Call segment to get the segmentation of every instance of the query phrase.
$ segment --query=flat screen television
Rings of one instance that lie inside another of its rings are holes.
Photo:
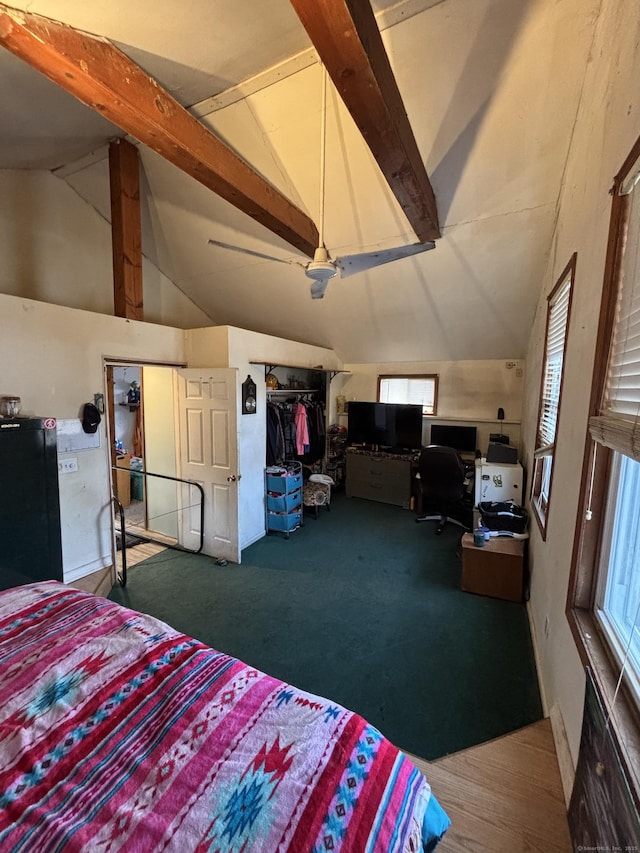
[[[430,443],[453,448],[459,451],[474,453],[477,447],[477,428],[474,426],[463,426],[453,425],[431,424]]]
[[[348,443],[369,445],[398,451],[420,449],[422,445],[422,405],[376,403],[372,402],[350,401],[348,405]]]

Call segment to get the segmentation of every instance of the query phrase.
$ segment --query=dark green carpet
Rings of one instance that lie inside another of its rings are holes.
[[[162,619],[182,631],[303,689],[331,698],[367,718],[399,747],[429,760],[490,739],[542,718],[542,712],[525,605],[460,592],[459,585],[461,566],[457,553],[462,530],[449,524],[438,538],[431,522],[416,524],[412,512],[378,503],[334,495],[331,512],[322,509],[319,519],[307,518],[304,527],[285,540],[279,533],[268,536],[244,551],[242,565],[216,566],[211,558],[166,551],[130,569],[127,589],[114,588],[111,599]]]

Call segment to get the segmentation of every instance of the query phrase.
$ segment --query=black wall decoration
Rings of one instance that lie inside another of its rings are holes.
[[[252,414],[256,413],[257,404],[256,403],[256,386],[249,374],[242,386],[242,414]]]

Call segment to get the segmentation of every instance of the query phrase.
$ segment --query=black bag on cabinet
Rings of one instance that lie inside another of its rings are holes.
[[[488,501],[478,503],[483,525],[491,531],[503,530],[513,533],[521,534],[526,531],[528,520],[527,510],[511,501],[497,502]]]

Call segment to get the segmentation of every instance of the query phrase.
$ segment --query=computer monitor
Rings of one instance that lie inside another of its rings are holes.
[[[468,426],[432,424],[430,434],[430,443],[453,448],[461,452],[475,453],[477,445],[477,428],[474,426]]]

